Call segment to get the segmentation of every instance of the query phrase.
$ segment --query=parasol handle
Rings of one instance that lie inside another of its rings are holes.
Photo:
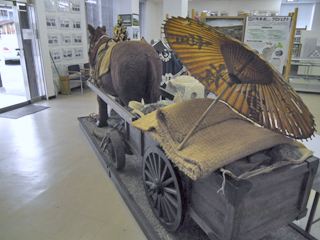
[[[182,142],[180,144],[178,147],[178,151],[182,150],[185,144],[194,132],[201,124],[207,115],[214,106],[218,103],[221,98],[226,92],[233,84],[230,84],[231,80],[227,85],[217,97],[206,110],[197,122],[189,132]]]

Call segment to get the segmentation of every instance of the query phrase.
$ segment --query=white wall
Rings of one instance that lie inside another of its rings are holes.
[[[151,43],[149,42],[153,39],[156,38],[160,39],[161,37],[160,32],[161,34],[162,19],[163,13],[162,9],[162,4],[158,4],[153,2],[147,1],[145,3],[145,24],[144,22],[145,28],[145,36],[140,36],[145,38],[147,42]]]
[[[319,31],[320,29],[320,4],[319,2],[315,4],[314,12],[313,16],[313,20],[311,26],[311,30]]]
[[[59,78],[53,76],[51,64],[51,60],[49,52],[50,49],[54,49],[71,48],[74,50],[74,47],[78,48],[81,47],[83,48],[83,58],[80,59],[74,58],[70,60],[61,60],[61,62],[56,62],[56,64],[62,66],[62,72],[59,72],[61,76],[67,75],[65,71],[67,66],[74,64],[79,64],[82,68],[84,63],[88,62],[88,58],[87,54],[88,50],[87,37],[87,30],[85,12],[85,7],[84,0],[78,0],[82,6],[80,6],[81,12],[79,13],[70,13],[72,12],[65,13],[54,11],[45,11],[44,1],[35,1],[35,11],[36,11],[39,30],[39,39],[42,56],[45,80],[46,84],[47,92],[46,94],[48,98],[55,95],[54,80],[59,86]],[[46,15],[57,16],[57,23],[59,23],[59,16],[68,17],[70,20],[74,18],[81,20],[81,29],[79,30],[70,29],[66,30],[62,30],[58,27],[55,29],[51,29],[47,28],[46,23]],[[69,34],[77,33],[75,34],[82,33],[82,44],[76,45],[71,44],[69,45],[61,45],[60,33],[71,33]],[[60,42],[58,46],[49,46],[48,41],[48,33],[58,33]],[[70,86],[72,87],[80,84],[75,83]],[[61,54],[62,57],[62,51]]]
[[[306,25],[308,30],[310,31],[312,27],[312,21],[314,13],[314,3],[305,3],[301,4],[299,3],[297,4],[282,4],[280,14],[287,17],[288,13],[296,11],[295,10],[295,8],[298,8],[298,15],[296,27],[299,28],[305,28]],[[315,16],[318,15],[320,14],[315,14]]]
[[[193,8],[194,10],[199,12],[199,15],[203,10],[214,11],[223,11],[228,10],[229,12],[229,16],[237,16],[239,10],[257,10],[280,11],[281,4],[281,0],[248,0],[238,1],[226,0],[222,1],[216,0],[212,0],[210,1],[189,1],[188,10],[190,13]]]
[[[173,16],[176,17],[180,16],[181,17],[187,17],[188,5],[189,1],[187,0],[173,0],[175,1],[169,0],[163,0],[163,20],[165,20],[166,16],[166,14],[169,14],[169,17]]]

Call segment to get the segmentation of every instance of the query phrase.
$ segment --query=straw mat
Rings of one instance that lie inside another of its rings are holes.
[[[196,99],[187,101],[161,108],[133,122],[132,125],[147,133],[157,140],[173,163],[177,165],[179,169],[188,175],[191,179],[195,180],[199,177],[205,177],[214,171],[226,165],[239,159],[262,150],[270,148],[280,144],[290,144],[300,148],[303,145],[283,135],[274,132],[268,129],[256,126],[230,109],[226,104],[219,102],[214,109],[210,112],[196,132],[192,136],[181,151],[176,150],[180,143],[184,138],[200,117],[214,100],[208,99]]]

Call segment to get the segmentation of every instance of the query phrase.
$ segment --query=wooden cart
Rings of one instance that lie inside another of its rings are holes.
[[[123,131],[111,131],[108,135],[108,150],[110,154],[115,168],[120,169],[125,167],[125,152],[133,152],[143,163],[142,171],[145,193],[154,214],[167,231],[175,231],[180,227],[187,213],[203,229],[210,239],[258,239],[282,226],[305,216],[307,212],[306,207],[315,174],[317,170],[319,159],[311,157],[301,164],[282,167],[271,172],[253,177],[248,180],[238,181],[227,175],[224,189],[225,195],[216,191],[221,188],[223,177],[219,170],[206,177],[193,181],[180,171],[168,158],[157,141],[150,136],[135,128],[131,124],[137,118],[106,94],[92,84],[88,83],[89,87],[95,92],[114,110],[122,117]],[[171,95],[163,91],[163,95],[170,99]]]

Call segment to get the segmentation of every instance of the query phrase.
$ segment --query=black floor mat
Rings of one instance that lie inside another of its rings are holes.
[[[5,118],[17,119],[25,116],[28,115],[41,111],[50,107],[42,106],[40,106],[31,104],[20,108],[5,112],[0,114],[0,117]]]

